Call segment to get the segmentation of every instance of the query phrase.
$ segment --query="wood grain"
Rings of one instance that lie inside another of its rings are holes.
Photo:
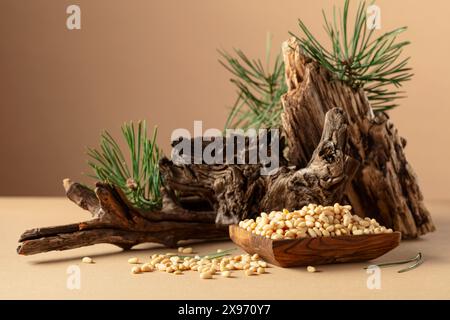
[[[341,202],[343,193],[359,166],[359,161],[347,156],[346,151],[348,128],[347,118],[341,108],[333,108],[326,113],[323,126],[322,134],[310,159],[308,164],[303,167],[289,167],[283,166],[276,169],[269,175],[261,175],[261,164],[225,164],[217,165],[195,164],[178,164],[165,158],[161,161],[159,166],[166,189],[173,190],[182,195],[193,195],[207,200],[217,214],[215,222],[220,225],[230,225],[235,224],[244,219],[253,217],[258,213],[265,211],[288,209],[295,210],[311,203],[316,203],[324,205],[332,205],[337,202]]]
[[[380,234],[351,236],[321,237],[290,240],[272,240],[252,233],[236,225],[229,226],[230,237],[232,241],[243,249],[248,253],[253,254],[257,253],[266,261],[272,264],[283,267],[288,267],[312,265],[366,261],[374,259],[379,257],[393,249],[399,245],[402,233],[398,232]]]
[[[20,237],[17,252],[22,255],[29,255],[56,250],[65,250],[102,243],[109,243],[124,249],[129,249],[138,244],[148,242],[160,243],[169,247],[173,247],[181,240],[198,239],[207,240],[227,238],[227,228],[214,225],[215,212],[196,212],[179,207],[174,203],[167,199],[163,191],[164,202],[165,206],[162,211],[142,211],[132,206],[119,188],[103,183],[97,183],[95,192],[80,184],[66,179],[63,184],[68,198],[82,208],[91,212],[93,219],[81,222],[65,225],[41,228],[36,228],[25,231]]]
[[[404,238],[414,238],[435,230],[430,213],[426,207],[415,173],[405,154],[406,140],[400,136],[397,129],[386,112],[374,113],[363,89],[354,89],[337,80],[316,62],[304,56],[296,39],[292,38],[283,44],[283,53],[288,91],[282,98],[283,106],[282,123],[288,146],[288,159],[290,164],[303,168],[308,163],[320,140],[324,125],[325,114],[332,108],[338,107],[343,110],[348,121],[347,155],[357,160],[361,163],[351,182],[347,184],[342,201],[352,205],[354,214],[361,216],[374,218],[386,227],[401,232]]]

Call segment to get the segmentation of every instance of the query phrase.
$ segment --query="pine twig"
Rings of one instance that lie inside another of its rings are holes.
[[[218,61],[235,77],[229,80],[234,84],[237,89],[237,98],[226,121],[225,128],[240,128],[244,129],[275,128],[280,126],[282,108],[281,101],[281,97],[287,90],[284,78],[284,65],[280,53],[276,57],[273,65],[270,69],[270,56],[271,46],[270,37],[267,37],[265,67],[260,59],[256,60],[248,58],[246,54],[240,50],[235,50],[236,57],[224,51],[218,51],[224,60]]]
[[[161,182],[158,163],[161,156],[161,152],[156,143],[157,130],[156,126],[151,137],[147,138],[147,129],[145,121],[139,121],[136,128],[133,122],[127,123],[122,126],[122,134],[128,148],[128,161],[115,139],[106,131],[101,135],[100,148],[96,149],[88,148],[87,154],[90,159],[87,164],[92,168],[94,174],[90,176],[103,182],[109,183],[118,187],[122,190],[132,204],[141,209],[156,209],[160,207],[162,199],[160,192]]]
[[[397,106],[397,99],[404,98],[403,91],[396,90],[406,81],[410,80],[413,75],[409,66],[408,68],[409,57],[401,59],[402,51],[411,42],[407,41],[397,42],[397,37],[408,28],[401,27],[385,33],[374,39],[374,28],[367,32],[366,4],[364,0],[360,2],[356,13],[352,35],[349,34],[349,0],[345,0],[343,12],[336,13],[336,7],[333,11],[333,17],[330,21],[323,11],[324,26],[331,44],[329,49],[322,45],[301,20],[297,21],[304,36],[298,36],[290,32],[299,42],[305,54],[314,59],[336,76],[340,80],[355,88],[363,87],[374,111],[388,110]]]

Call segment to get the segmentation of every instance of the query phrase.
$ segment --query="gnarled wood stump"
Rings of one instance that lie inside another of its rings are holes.
[[[334,108],[326,114],[322,137],[306,168],[280,167],[271,175],[261,175],[261,164],[231,164],[217,165],[193,164],[177,165],[165,158],[160,161],[160,170],[164,180],[162,210],[147,212],[134,208],[119,189],[103,183],[97,183],[95,191],[66,179],[64,185],[68,198],[93,214],[93,219],[80,223],[28,230],[19,238],[21,243],[17,250],[19,254],[27,255],[54,250],[63,250],[101,243],[110,243],[126,249],[143,242],[155,242],[174,247],[179,240],[192,239],[213,239],[227,236],[227,225],[235,223],[244,218],[254,216],[260,212],[283,208],[294,209],[312,202],[328,205],[340,200],[348,182],[350,181],[358,166],[358,162],[345,154],[347,142],[347,123],[342,109]],[[177,198],[176,193],[183,196]]]
[[[245,218],[257,215],[262,211],[279,210],[285,208],[293,210],[310,203],[333,204],[341,199],[347,183],[352,177],[358,165],[357,161],[346,155],[345,150],[347,143],[347,123],[346,118],[342,110],[337,107],[327,112],[322,135],[308,164],[302,169],[294,167],[281,167],[270,175],[260,175],[261,165],[217,165],[193,164],[177,165],[167,159],[163,159],[160,165],[166,188],[186,194],[196,195],[203,199],[207,199],[213,210],[217,213],[216,224],[233,224]]]
[[[412,168],[407,161],[403,150],[406,145],[406,140],[399,136],[397,130],[385,112],[374,113],[363,89],[355,90],[334,79],[332,75],[323,68],[303,55],[294,37],[283,44],[283,51],[288,92],[282,99],[284,108],[282,120],[289,150],[288,158],[291,164],[302,167],[308,162],[316,147],[321,135],[326,112],[336,106],[343,109],[349,121],[348,154],[361,162],[361,166],[345,192],[345,196],[357,215],[375,218],[386,226],[402,232],[403,238],[413,238],[435,230],[430,214],[423,202],[423,197]]]
[[[64,183],[67,197],[82,208],[91,212],[93,219],[83,222],[60,226],[32,229],[24,232],[19,239],[21,243],[17,249],[18,254],[28,255],[55,250],[65,250],[102,243],[110,243],[124,249],[128,249],[140,243],[151,242],[159,243],[173,248],[179,240],[196,239],[211,239],[226,238],[228,234],[228,229],[214,224],[215,212],[199,212],[191,211],[178,207],[169,200],[165,199],[165,210],[146,212],[138,210],[129,204],[126,198],[119,189],[104,183],[97,183],[95,192],[84,186],[66,179]]]

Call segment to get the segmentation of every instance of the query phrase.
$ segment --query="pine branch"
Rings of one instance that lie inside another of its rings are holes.
[[[233,74],[234,78],[230,79],[237,89],[237,98],[226,121],[225,128],[241,128],[245,129],[252,128],[274,128],[279,126],[282,112],[281,97],[287,90],[284,77],[284,64],[280,54],[277,55],[271,70],[269,70],[270,53],[271,45],[269,37],[266,48],[266,57],[265,68],[260,60],[251,60],[240,50],[235,50],[236,58],[224,51],[219,51],[224,61],[219,61],[225,68]]]
[[[129,159],[128,163],[118,144],[110,134],[106,131],[101,135],[100,149],[94,149],[88,148],[87,154],[90,159],[87,164],[92,168],[94,174],[90,176],[98,180],[115,185],[121,189],[133,205],[142,209],[155,209],[161,207],[161,197],[160,192],[161,180],[158,163],[161,156],[161,152],[156,143],[157,130],[155,126],[152,137],[147,138],[147,132],[146,121],[138,122],[137,131],[133,122],[127,123],[122,126],[122,134],[128,148]]]
[[[339,15],[336,14],[336,8],[334,8],[332,22],[323,11],[324,26],[330,41],[330,47],[326,48],[318,41],[302,21],[298,21],[300,28],[304,35],[299,37],[292,33],[289,33],[297,38],[305,54],[314,59],[331,72],[340,80],[355,88],[363,87],[366,92],[373,109],[377,111],[390,109],[398,106],[397,99],[403,98],[402,92],[394,89],[402,86],[403,82],[410,80],[412,76],[411,69],[407,65],[409,58],[401,59],[402,50],[411,42],[407,41],[397,42],[397,36],[406,31],[406,27],[397,28],[374,39],[374,27],[367,31],[366,5],[364,1],[360,2],[356,13],[352,35],[349,34],[349,0],[345,0],[343,12],[339,11]]]

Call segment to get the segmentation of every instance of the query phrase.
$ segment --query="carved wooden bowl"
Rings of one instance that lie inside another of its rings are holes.
[[[273,240],[257,235],[235,225],[231,225],[229,228],[230,237],[234,243],[250,254],[257,254],[269,263],[283,267],[289,267],[298,266],[353,262],[372,260],[385,254],[399,245],[402,233],[398,232],[368,235],[360,235],[308,238],[299,239]]]

